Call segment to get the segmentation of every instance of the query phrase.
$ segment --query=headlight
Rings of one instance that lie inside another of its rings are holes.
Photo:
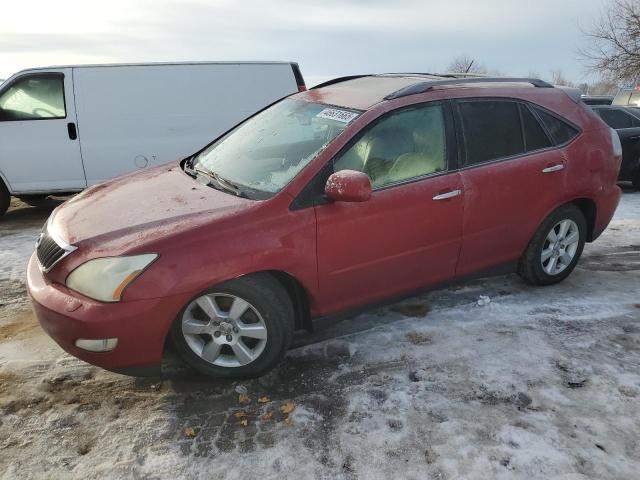
[[[151,264],[159,256],[156,254],[145,254],[136,256],[108,257],[91,260],[81,265],[71,272],[66,281],[67,287],[88,297],[105,302],[116,302],[120,300],[123,292],[127,286]]]

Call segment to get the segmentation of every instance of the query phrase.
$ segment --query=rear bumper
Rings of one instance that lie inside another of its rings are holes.
[[[155,299],[113,303],[102,303],[84,297],[59,284],[48,282],[38,267],[34,255],[29,262],[27,273],[28,290],[38,319],[45,332],[70,354],[82,360],[105,369],[121,373],[137,375],[150,375],[159,374],[166,335],[177,314],[190,298],[192,294],[186,294]],[[79,338],[86,339],[118,338],[118,345],[110,352],[92,352],[76,347],[75,343]]]
[[[593,234],[591,240],[594,241],[602,234],[609,224],[615,213],[615,211],[619,203],[621,196],[621,189],[616,185],[605,192],[602,193],[597,204],[596,216]]]

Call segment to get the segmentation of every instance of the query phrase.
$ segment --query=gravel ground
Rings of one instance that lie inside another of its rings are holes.
[[[105,372],[66,355],[40,329],[29,308],[24,288],[24,268],[37,234],[56,200],[38,209],[15,203],[0,223],[0,478],[231,478],[415,479],[496,478],[631,479],[640,471],[640,418],[637,408],[640,392],[640,193],[626,192],[612,225],[596,243],[586,247],[584,256],[574,274],[563,284],[545,288],[529,288],[512,275],[478,281],[430,293],[338,322],[324,322],[315,334],[299,338],[280,368],[263,378],[246,382],[212,381],[190,372],[169,355],[165,378],[136,379]]]

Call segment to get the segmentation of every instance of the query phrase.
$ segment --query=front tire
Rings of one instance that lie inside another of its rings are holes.
[[[533,237],[519,263],[518,272],[524,281],[532,285],[550,285],[560,282],[569,276],[575,267],[582,253],[585,244],[587,228],[584,214],[574,205],[566,205],[556,210],[545,219]]]
[[[184,307],[172,325],[170,335],[178,353],[187,364],[203,374],[218,378],[253,378],[263,375],[276,366],[284,356],[291,342],[294,328],[294,314],[292,303],[286,291],[274,277],[265,273],[241,277],[221,284],[201,293]]]

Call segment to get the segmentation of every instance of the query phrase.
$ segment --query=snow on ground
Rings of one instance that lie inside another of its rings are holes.
[[[637,408],[640,392],[640,193],[626,192],[610,229],[595,243],[587,246],[579,267],[564,284],[545,288],[529,288],[512,275],[482,280],[434,292],[338,322],[325,322],[314,335],[296,338],[297,346],[278,369],[261,379],[242,382],[210,381],[186,370],[169,357],[166,379],[132,379],[96,369],[65,354],[40,331],[30,312],[24,308],[24,291],[5,292],[5,285],[21,284],[23,269],[47,210],[14,209],[0,224],[0,256],[4,307],[0,311],[0,479],[27,478],[271,478],[373,479],[523,478],[606,479],[635,478],[640,470],[640,416]],[[479,296],[489,296],[490,303],[478,306]]]

